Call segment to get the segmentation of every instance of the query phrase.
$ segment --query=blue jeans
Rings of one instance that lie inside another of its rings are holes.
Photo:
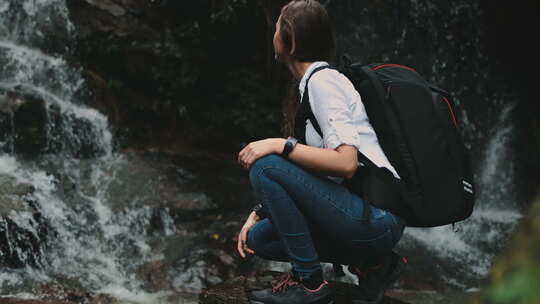
[[[321,269],[320,262],[327,262],[345,264],[358,264],[390,253],[401,237],[405,226],[403,220],[390,212],[370,206],[371,211],[369,220],[362,219],[364,204],[360,197],[352,193],[344,186],[326,178],[313,173],[277,154],[270,154],[259,159],[251,166],[249,176],[256,197],[263,205],[269,217],[256,223],[248,232],[247,243],[248,247],[254,250],[255,254],[265,259],[291,262],[293,269],[299,272],[312,272]]]

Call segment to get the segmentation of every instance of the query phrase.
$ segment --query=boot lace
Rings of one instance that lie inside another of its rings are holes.
[[[286,290],[288,287],[293,286],[299,284],[299,283],[294,277],[291,273],[285,273],[287,274],[283,274],[280,278],[279,277],[275,285],[273,285],[272,290],[275,294],[276,293]]]

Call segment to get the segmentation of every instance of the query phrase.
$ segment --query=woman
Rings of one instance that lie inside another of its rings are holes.
[[[379,145],[374,131],[369,122],[359,95],[350,81],[336,70],[326,68],[334,50],[334,34],[326,11],[320,3],[314,0],[295,0],[284,6],[277,22],[273,41],[276,61],[286,65],[294,78],[300,82],[294,86],[301,97],[292,99],[285,117],[285,131],[291,134],[294,129],[295,113],[306,89],[312,110],[323,134],[321,139],[308,119],[304,134],[296,134],[306,140],[305,144],[296,142],[294,138],[270,138],[250,143],[239,152],[238,162],[249,171],[251,184],[261,205],[250,214],[238,237],[238,250],[241,256],[254,254],[266,259],[291,262],[292,272],[282,277],[273,288],[250,293],[251,303],[333,303],[332,294],[323,276],[320,262],[347,264],[350,272],[358,276],[358,285],[355,291],[355,303],[379,303],[386,288],[396,280],[403,266],[403,259],[391,251],[402,235],[404,223],[397,215],[365,204],[370,208],[368,221],[363,219],[364,203],[360,197],[352,193],[342,184],[343,180],[353,177],[357,170],[362,170],[357,158],[357,150],[361,151],[379,166],[388,168],[395,176],[399,177]],[[260,214],[266,214],[267,218],[262,219]]]

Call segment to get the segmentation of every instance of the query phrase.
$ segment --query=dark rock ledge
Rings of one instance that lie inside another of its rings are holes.
[[[245,293],[253,290],[266,288],[270,285],[271,281],[276,279],[282,273],[272,271],[268,271],[256,276],[239,276],[223,283],[203,290],[199,297],[199,304],[250,304]],[[335,297],[334,304],[347,304],[351,303],[351,289],[355,287],[351,284],[335,281],[330,281],[330,285],[334,291]],[[407,304],[407,303],[385,296],[381,304]]]

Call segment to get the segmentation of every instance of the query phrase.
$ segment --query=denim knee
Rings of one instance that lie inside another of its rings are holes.
[[[254,184],[256,178],[258,178],[258,175],[264,168],[276,166],[278,163],[286,161],[284,158],[276,154],[268,154],[258,159],[251,165],[249,173],[251,184]]]

